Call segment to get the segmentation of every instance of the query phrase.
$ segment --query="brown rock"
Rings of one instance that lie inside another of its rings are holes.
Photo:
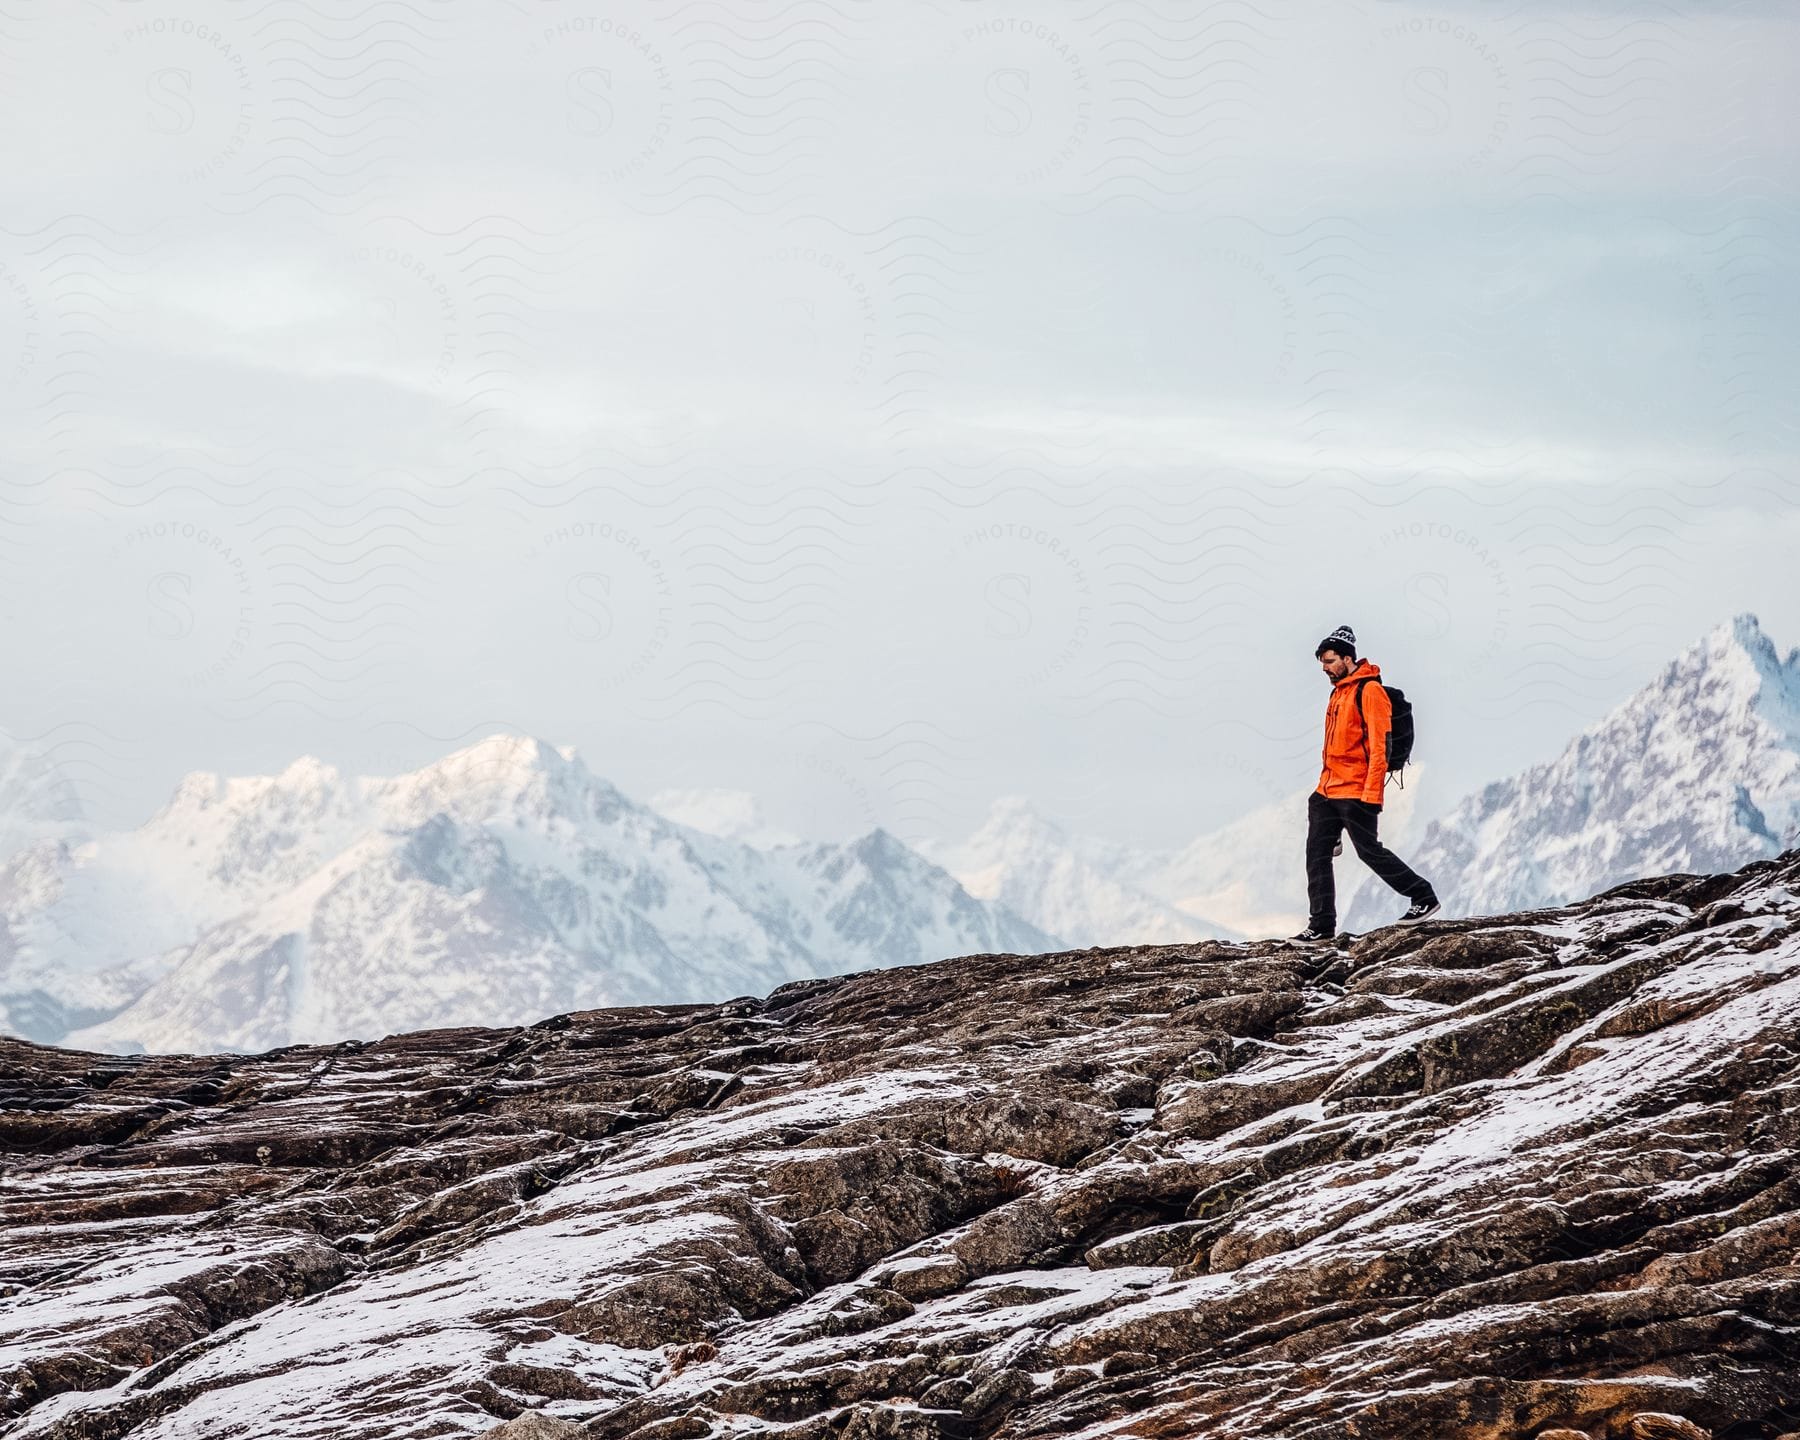
[[[1632,1440],[1712,1440],[1711,1431],[1677,1415],[1659,1412],[1643,1412],[1632,1417],[1628,1425],[1628,1433]]]
[[[480,1433],[480,1440],[581,1440],[589,1434],[582,1426],[560,1418],[528,1412],[494,1428]]]
[[[1117,1110],[1060,1096],[1001,1096],[945,1110],[943,1135],[946,1148],[976,1155],[993,1152],[1065,1167],[1123,1135],[1123,1128]]]
[[[1137,1229],[1094,1246],[1086,1252],[1085,1259],[1090,1268],[1095,1270],[1123,1266],[1175,1266],[1191,1263],[1217,1233],[1216,1223],[1209,1221],[1197,1220]]]
[[[633,1432],[633,1440],[704,1440],[713,1433],[714,1426],[707,1420],[695,1415],[679,1415],[645,1425]]]
[[[546,1366],[504,1362],[489,1369],[487,1377],[489,1382],[500,1389],[557,1400],[583,1400],[601,1398],[603,1393],[569,1370]]]
[[[974,1388],[968,1380],[958,1376],[951,1376],[937,1382],[923,1391],[919,1397],[921,1405],[932,1408],[949,1408],[960,1409],[964,1401]]]
[[[917,1409],[895,1405],[863,1403],[852,1406],[826,1423],[825,1435],[835,1440],[941,1440],[943,1432],[932,1417]]]
[[[912,1259],[892,1268],[878,1271],[874,1278],[908,1300],[916,1303],[950,1293],[960,1288],[968,1278],[968,1270],[955,1255],[941,1255]]]
[[[1035,1389],[1031,1377],[1018,1369],[1003,1369],[974,1388],[962,1403],[962,1414],[973,1419],[990,1419],[1013,1410],[1022,1402],[1030,1398]]]
[[[1172,1134],[1204,1140],[1214,1138],[1285,1109],[1318,1098],[1335,1079],[1337,1071],[1322,1069],[1311,1073],[1273,1081],[1255,1079],[1253,1075],[1235,1075],[1203,1082],[1178,1082],[1165,1086],[1159,1095],[1155,1119],[1158,1126]]]

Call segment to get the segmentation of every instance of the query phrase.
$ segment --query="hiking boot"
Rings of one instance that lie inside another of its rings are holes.
[[[1441,907],[1440,903],[1435,897],[1427,901],[1415,901],[1396,923],[1408,923],[1422,920],[1438,912]]]
[[[1296,942],[1314,942],[1329,941],[1334,938],[1332,932],[1319,930],[1309,925],[1308,927],[1290,938]]]

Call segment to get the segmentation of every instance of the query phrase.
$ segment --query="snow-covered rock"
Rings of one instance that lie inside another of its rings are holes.
[[[0,953],[0,994],[11,995],[12,1029],[50,1040],[75,1021],[74,1042],[102,1049],[248,1050],[436,1025],[521,1022],[580,1007],[717,1000],[844,968],[914,963],[959,953],[1042,949],[1051,938],[1006,911],[971,898],[952,878],[881,830],[849,843],[759,849],[688,828],[634,802],[589,770],[575,753],[529,738],[494,736],[407,775],[351,778],[308,756],[273,777],[189,776],[144,827],[75,844],[44,841],[15,856],[0,875],[7,950]]]
[[[1447,915],[1487,914],[1558,903],[1644,874],[1715,871],[1776,854],[1800,840],[1800,648],[1782,658],[1753,615],[1742,614],[1712,630],[1669,662],[1647,686],[1573,739],[1557,758],[1482,788],[1428,827],[1418,852],[1406,858],[1436,886]],[[1370,884],[1359,891],[1344,920],[1356,930],[1391,918],[1406,903],[1383,887]]]
[[[817,980],[727,1004],[581,1012],[516,1029],[438,1030],[253,1056],[97,1056],[0,1039],[0,1149],[12,1162],[0,1204],[0,1425],[11,1440],[477,1440],[941,1440],[945,1437],[1209,1436],[1209,1440],[1775,1440],[1800,1416],[1800,1053],[1800,850],[1730,875],[1657,877],[1556,910],[1383,929],[1346,946],[1214,942],[961,959]]]

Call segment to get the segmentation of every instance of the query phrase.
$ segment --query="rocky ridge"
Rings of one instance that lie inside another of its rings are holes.
[[[433,1031],[251,1056],[108,1056],[0,1041],[0,1144],[7,1154],[0,1257],[0,1435],[37,1440],[508,1435],[509,1440],[990,1436],[1769,1440],[1800,1428],[1800,851],[1728,875],[1649,878],[1558,908],[1381,930],[1323,947],[1208,942],[954,960],[785,985],[761,1000],[574,1013],[518,1029]]]

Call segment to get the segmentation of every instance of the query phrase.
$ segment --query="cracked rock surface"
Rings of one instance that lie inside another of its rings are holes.
[[[438,1031],[252,1056],[100,1056],[0,1040],[0,1436],[76,1440],[502,1435],[506,1440],[997,1436],[1775,1440],[1800,1426],[1800,851],[1728,875],[1656,877],[1556,910],[1382,929],[1341,947],[1218,943],[974,957],[790,985],[759,1001],[568,1014],[524,1029]]]

